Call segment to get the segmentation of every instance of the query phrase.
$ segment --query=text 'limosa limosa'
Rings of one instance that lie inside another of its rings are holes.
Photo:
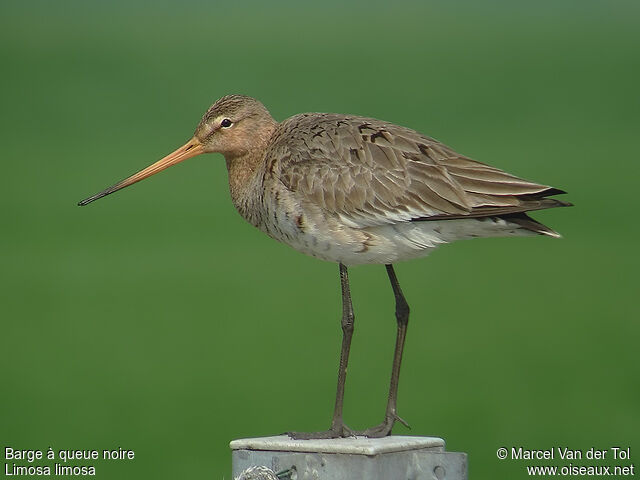
[[[343,307],[342,324],[343,335],[334,412],[330,429],[322,432],[290,434],[296,438],[332,438],[353,435],[380,437],[389,435],[395,422],[402,421],[396,412],[399,375],[408,322],[409,310],[392,265],[396,262],[424,256],[441,244],[467,238],[533,235],[559,236],[555,231],[528,217],[525,212],[571,205],[548,197],[566,192],[522,179],[459,154],[440,142],[410,129],[371,118],[340,114],[308,113],[296,115],[280,123],[276,122],[261,102],[247,96],[229,95],[217,100],[203,116],[192,139],[183,146],[157,162],[80,203],[84,205],[130,185],[188,158],[204,153],[222,153],[226,159],[232,201],[243,218],[270,236],[304,253],[339,265]],[[343,422],[344,387],[354,322],[347,267],[355,264],[384,264],[394,293],[396,305],[397,334],[387,406],[383,423],[362,431],[352,431]]]

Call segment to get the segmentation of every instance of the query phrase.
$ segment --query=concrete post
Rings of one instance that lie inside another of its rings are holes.
[[[265,466],[276,472],[295,467],[290,480],[467,480],[467,453],[446,452],[444,439],[433,437],[392,436],[378,439],[358,437],[324,440],[294,440],[285,435],[260,438],[239,439],[231,442],[233,470],[234,478],[247,468],[254,466]]]

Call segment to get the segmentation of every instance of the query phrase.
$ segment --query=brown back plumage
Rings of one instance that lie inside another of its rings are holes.
[[[527,211],[570,205],[564,202],[545,197],[565,192],[554,188],[522,179],[459,154],[440,142],[409,129],[374,119],[333,114],[302,114],[290,118],[280,125],[267,152],[267,159],[278,159],[272,166],[273,172],[288,188],[301,194],[309,201],[353,224],[363,227],[400,222],[503,216],[517,219],[523,228],[545,233],[554,232],[523,214]]]

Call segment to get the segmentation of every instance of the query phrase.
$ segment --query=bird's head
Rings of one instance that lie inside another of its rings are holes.
[[[193,140],[201,144],[205,152],[216,152],[221,153],[230,158],[241,156],[247,154],[254,148],[262,146],[264,140],[269,138],[276,123],[262,103],[250,97],[238,95],[228,95],[215,102],[205,114],[196,129]]]
[[[254,150],[263,147],[273,133],[276,123],[262,103],[250,97],[239,95],[229,95],[219,99],[207,111],[198,125],[193,137],[184,145],[155,163],[108,188],[82,201],[78,205],[83,206],[96,200],[144,179],[182,161],[203,153],[222,153],[228,160],[248,154]]]

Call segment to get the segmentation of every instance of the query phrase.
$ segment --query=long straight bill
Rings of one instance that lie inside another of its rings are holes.
[[[182,161],[200,154],[204,153],[204,149],[201,143],[194,137],[184,145],[155,163],[138,172],[108,188],[92,196],[85,199],[78,203],[79,206],[84,206],[94,201],[140,181],[150,176]]]

